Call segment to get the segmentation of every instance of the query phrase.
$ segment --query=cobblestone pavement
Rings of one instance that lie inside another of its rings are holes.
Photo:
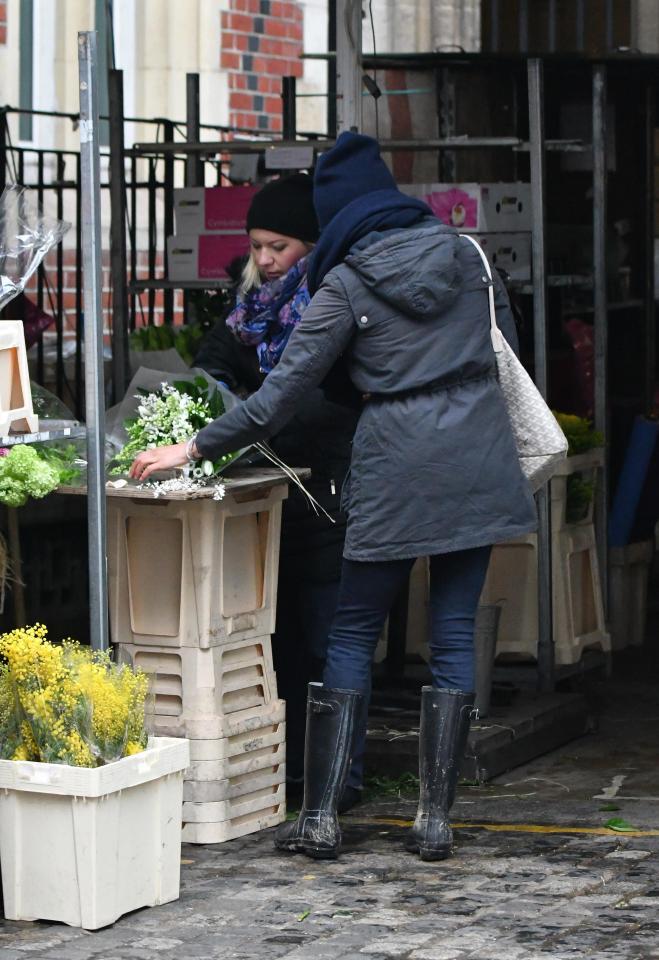
[[[404,826],[383,819],[369,821],[364,810],[358,818],[345,818],[345,851],[338,862],[314,862],[302,857],[283,857],[275,852],[268,834],[215,847],[184,847],[180,901],[133,913],[107,929],[93,933],[46,923],[5,923],[0,930],[1,960],[144,960],[185,957],[206,960],[217,958],[315,960],[406,958],[410,960],[520,960],[589,957],[611,960],[659,958],[659,877],[656,872],[659,837],[496,830],[470,827],[458,828],[456,857],[441,863],[423,863],[400,849]]]
[[[654,691],[632,691],[630,696],[605,708],[599,731],[482,787],[461,786],[455,808],[457,850],[453,860],[427,864],[402,849],[405,822],[414,814],[414,802],[393,798],[365,804],[343,819],[345,846],[337,862],[315,862],[300,856],[283,856],[273,849],[271,832],[216,846],[184,846],[181,896],[177,902],[127,915],[110,928],[92,933],[49,923],[0,922],[0,960],[165,960],[169,958],[197,960],[353,960],[570,960],[585,957],[601,960],[659,960],[659,834],[655,828],[659,796],[656,754],[658,719]],[[604,825],[611,816],[625,818],[637,828],[636,834],[614,833]]]

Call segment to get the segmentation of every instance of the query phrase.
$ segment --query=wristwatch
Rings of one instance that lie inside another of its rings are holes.
[[[196,446],[196,435],[187,441],[185,453],[189,461],[197,461],[202,459]]]

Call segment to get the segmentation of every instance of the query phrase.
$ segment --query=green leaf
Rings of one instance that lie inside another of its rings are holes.
[[[307,909],[297,917],[297,921],[300,922],[304,921],[310,914],[312,912],[308,909]]]
[[[614,803],[604,804],[598,808],[600,812],[609,812],[618,811],[621,809],[620,806]]]
[[[632,825],[627,821],[622,818],[613,818],[606,822],[605,827],[617,832],[634,832],[638,829]]]

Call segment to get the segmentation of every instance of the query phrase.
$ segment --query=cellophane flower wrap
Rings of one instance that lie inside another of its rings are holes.
[[[200,375],[191,380],[177,380],[171,383],[163,381],[157,390],[139,390],[135,397],[138,403],[136,416],[124,420],[123,425],[128,440],[114,457],[109,471],[113,475],[127,473],[137,454],[144,450],[186,441],[226,411],[221,392]],[[209,477],[218,476],[225,467],[238,457],[240,453],[231,453],[212,461],[205,461],[197,468],[201,476]]]
[[[0,635],[0,755],[4,759],[37,761],[85,767],[97,767],[144,750],[148,737],[145,728],[145,704],[148,687],[146,674],[127,665],[116,665],[106,652],[94,651],[71,640],[58,644],[48,642],[46,626],[37,624]]]

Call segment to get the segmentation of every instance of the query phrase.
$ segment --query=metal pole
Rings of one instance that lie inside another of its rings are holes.
[[[337,82],[337,133],[347,130],[360,131],[362,123],[362,72],[361,68],[362,50],[362,24],[361,20],[362,10],[360,0],[336,0],[336,60]]]
[[[191,142],[198,142],[200,138],[200,90],[199,73],[187,73],[186,78],[186,139]],[[191,187],[203,185],[203,164],[201,158],[190,153],[186,159],[186,167],[185,180],[186,186]]]
[[[293,140],[296,136],[296,78],[293,76],[284,76],[282,79],[282,102],[283,138]]]
[[[575,26],[576,36],[576,48],[579,52],[583,52],[585,48],[585,0],[576,0]]]
[[[545,168],[543,64],[540,59],[530,59],[528,63],[528,80],[532,222],[532,246],[534,301],[534,364],[535,382],[541,394],[547,396],[547,302],[545,231]],[[550,504],[549,489],[546,484],[537,495],[539,520],[538,535],[538,645],[537,654],[539,691],[548,692],[554,690],[554,656]]]
[[[190,142],[198,142],[201,136],[200,119],[200,79],[198,73],[187,73],[186,78],[186,139]],[[192,153],[186,156],[185,163],[185,187],[192,187],[203,186],[205,181],[204,172],[204,164],[200,155]],[[183,290],[183,313],[184,323],[196,322],[197,316],[193,298],[190,290]],[[165,241],[165,258],[166,256],[166,239]]]
[[[106,516],[104,459],[105,413],[103,370],[103,339],[100,176],[98,133],[98,106],[96,32],[79,32],[78,37],[80,108],[80,134],[84,301],[85,366],[85,396],[88,472],[87,478],[90,626],[91,648],[103,650],[108,649],[108,614],[106,548]]]
[[[519,52],[524,53],[528,52],[529,34],[529,17],[528,0],[520,0],[519,5],[518,16]]]
[[[654,267],[655,219],[655,207],[653,202],[646,202],[645,207],[646,212],[645,235],[645,289],[644,293],[645,305],[646,344],[645,355],[646,370],[645,375],[645,410],[651,410],[654,402],[655,360],[656,343],[655,324],[655,271]],[[646,186],[645,197],[650,198],[655,196],[654,177],[656,157],[655,151],[656,102],[654,85],[648,82],[646,86],[645,134],[646,144]]]
[[[549,5],[548,16],[549,20],[548,29],[548,47],[550,52],[552,53],[556,52],[557,42],[557,0],[549,0]]]
[[[613,0],[605,0],[605,42],[606,44],[604,53],[610,53],[614,48],[614,17]]]
[[[0,194],[4,191],[6,184],[7,156],[7,127],[8,117],[5,109],[0,110]]]
[[[490,7],[490,15],[491,19],[490,28],[490,52],[498,52],[499,48],[499,36],[500,32],[499,27],[499,19],[500,15],[499,8],[499,0],[491,0]]]
[[[128,383],[129,359],[126,224],[126,200],[124,135],[123,71],[111,69],[108,74],[110,120],[109,125],[110,157],[111,245],[112,313],[112,377],[114,402],[118,403],[124,396]]]
[[[168,266],[166,254],[166,238],[174,234],[174,155],[167,155],[164,159],[164,213],[163,224],[164,234],[163,247],[165,266],[165,277],[168,277]],[[166,288],[163,292],[163,323],[174,324],[174,291]],[[174,124],[170,121],[163,121],[163,137],[170,142],[174,141]]]
[[[330,56],[327,61],[327,132],[329,137],[337,137],[337,96],[336,59]],[[337,15],[336,10],[337,0],[328,0],[328,40],[327,47],[329,52],[336,52],[336,41]]]
[[[594,412],[595,428],[603,434],[605,462],[597,485],[595,505],[595,525],[604,609],[606,614],[608,604],[608,571],[607,528],[608,506],[608,427],[607,404],[608,320],[606,261],[607,188],[607,146],[606,113],[607,85],[606,67],[601,63],[593,66],[592,84],[593,174],[593,245],[594,317]]]

